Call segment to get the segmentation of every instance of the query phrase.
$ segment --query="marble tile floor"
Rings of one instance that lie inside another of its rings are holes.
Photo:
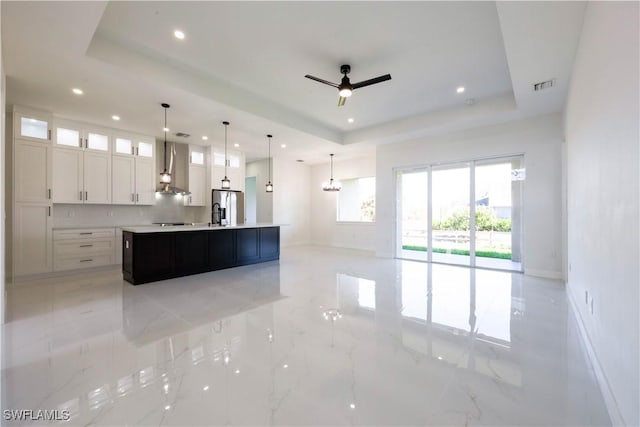
[[[322,425],[610,425],[609,420],[562,284],[518,274],[401,260],[380,259],[360,252],[316,247],[285,248],[279,261],[136,286],[123,282],[118,271],[83,274],[17,284],[8,291],[8,321],[3,328],[2,409],[40,409],[68,411],[70,421],[54,421],[53,425]],[[47,425],[44,421],[3,421],[7,425]]]

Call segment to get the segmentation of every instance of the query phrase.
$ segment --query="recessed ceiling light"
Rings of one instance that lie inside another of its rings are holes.
[[[168,132],[171,130],[167,127],[164,127],[163,130],[164,132]]]
[[[349,118],[347,119],[348,123],[352,123],[354,122],[354,118]]]
[[[237,368],[235,371],[235,374],[239,374],[240,372],[239,368],[238,370]]]
[[[121,118],[117,115],[112,115],[112,119],[115,121],[119,121],[120,119]]]
[[[202,136],[202,140],[208,140],[208,136],[204,135],[206,136]]]
[[[466,89],[462,86],[459,86],[456,90],[457,93],[463,93],[465,90]]]
[[[74,88],[73,87],[72,92],[77,95],[82,95],[83,93],[84,92],[80,89],[78,88]]]
[[[236,147],[236,148],[240,146],[240,144],[236,143],[235,142],[234,147]]]
[[[169,405],[167,405],[163,408],[166,410],[170,410],[171,408],[171,406]]]
[[[183,40],[185,37],[185,33],[180,30],[175,30],[174,32],[174,36],[178,39]]]
[[[281,144],[281,148],[286,148],[286,144]]]
[[[355,409],[356,407],[357,406],[353,403],[350,404],[350,409]]]
[[[207,385],[203,387],[203,391],[208,391],[209,390],[209,386]]]

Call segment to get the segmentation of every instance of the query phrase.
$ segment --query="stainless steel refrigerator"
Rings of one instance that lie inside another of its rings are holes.
[[[244,193],[240,191],[231,191],[212,189],[212,207],[211,220],[212,224],[223,225],[233,225],[244,224],[245,220],[244,215]]]

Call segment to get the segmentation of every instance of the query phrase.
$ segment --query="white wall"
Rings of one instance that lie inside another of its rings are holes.
[[[327,163],[315,165],[311,168],[311,185],[309,190],[311,198],[311,239],[314,244],[371,251],[375,251],[375,236],[376,230],[375,223],[340,223],[336,222],[337,193],[321,191],[322,183],[328,181],[330,177],[330,165],[328,161]],[[376,176],[376,156],[371,156],[344,160],[340,160],[337,154],[334,158],[334,179],[339,181],[354,178]]]
[[[274,187],[273,196],[273,222],[279,224],[289,224],[281,228],[281,246],[287,246],[310,244],[310,216],[311,206],[309,190],[311,183],[311,168],[307,165],[291,160],[273,157],[272,161],[273,183]],[[264,185],[258,184],[258,193],[264,192]]]
[[[639,339],[640,335],[639,302],[640,273],[639,225],[639,128],[639,4],[635,2],[588,2],[583,30],[575,62],[566,113],[568,222],[568,292],[576,307],[592,353],[592,358],[613,424],[640,425]],[[593,315],[585,300],[585,290],[594,299]]]
[[[269,179],[268,172],[269,163],[267,159],[251,162],[246,164],[246,177],[256,176],[256,217],[258,223],[268,223],[273,222],[274,201],[273,194],[275,193],[266,193],[266,185]]]
[[[428,137],[404,143],[379,146],[377,152],[377,227],[377,238],[376,251],[378,256],[392,257],[395,244],[395,179],[394,168],[460,161],[524,153],[526,179],[524,186],[523,221],[524,268],[526,274],[562,278],[561,164],[562,122],[561,114],[552,114],[503,124],[473,129],[440,136]]]

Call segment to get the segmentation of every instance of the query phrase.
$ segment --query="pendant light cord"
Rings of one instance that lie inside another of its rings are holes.
[[[269,140],[268,149],[268,158],[269,176],[269,183],[271,183],[271,161],[270,150],[271,136],[268,136],[268,142]]]
[[[168,171],[167,170],[167,161],[166,163],[167,152],[167,107],[164,107],[164,129],[163,127],[164,135],[164,172]]]
[[[227,134],[228,122],[223,122],[223,123],[225,126],[225,179],[227,176],[227,162],[228,164],[227,155]]]

